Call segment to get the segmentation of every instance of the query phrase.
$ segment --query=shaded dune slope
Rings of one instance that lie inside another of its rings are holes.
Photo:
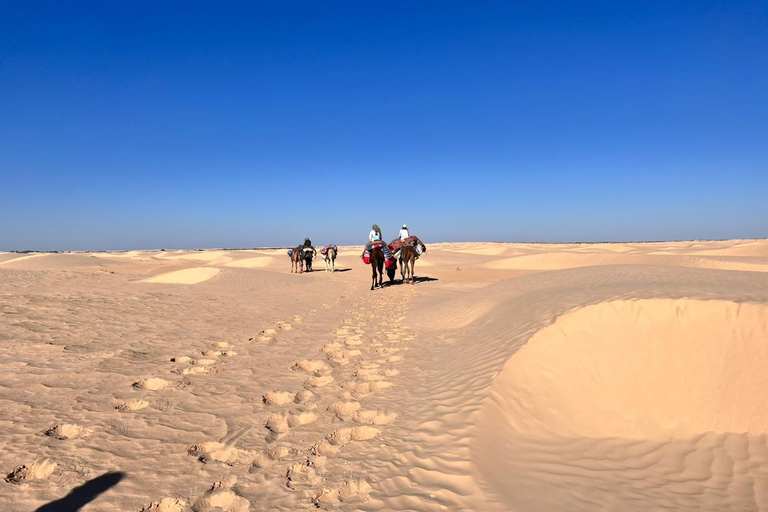
[[[734,510],[767,510],[768,460],[765,437],[765,414],[760,409],[765,391],[766,307],[768,300],[768,276],[753,273],[621,265],[606,267],[572,269],[525,276],[496,284],[412,315],[411,321],[431,336],[427,382],[414,395],[412,415],[423,418],[420,426],[413,425],[412,440],[439,459],[451,454],[452,466],[472,465],[473,481],[459,488],[447,470],[442,483],[455,507],[479,510],[662,510],[722,510],[725,502]],[[664,361],[657,352],[676,344]],[[438,480],[433,467],[430,479]]]

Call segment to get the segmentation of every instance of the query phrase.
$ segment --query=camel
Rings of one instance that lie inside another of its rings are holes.
[[[401,259],[402,259],[401,269],[400,270],[403,283],[410,282],[410,284],[414,284],[414,267],[417,257],[416,249],[411,245],[405,245],[402,249]]]
[[[293,249],[290,253],[290,257],[292,266],[291,269],[291,273],[303,273],[303,267],[302,250],[301,246]]]
[[[314,248],[310,247],[303,247],[302,258],[304,263],[304,267],[306,272],[312,272],[312,263],[315,252]]]
[[[383,270],[385,259],[384,254],[380,246],[376,246],[371,250],[370,262],[372,269],[372,282],[371,291],[377,286],[383,286]],[[377,282],[377,271],[378,273],[378,285]]]
[[[326,272],[335,272],[335,266],[336,252],[333,247],[329,247],[324,255],[324,259],[326,267]]]

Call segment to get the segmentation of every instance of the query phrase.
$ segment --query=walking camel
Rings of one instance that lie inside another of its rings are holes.
[[[383,286],[383,270],[385,259],[384,254],[380,246],[376,246],[371,250],[370,262],[372,270],[372,280],[371,291],[377,286]],[[378,285],[377,282],[377,272],[378,274]]]
[[[403,283],[410,282],[410,284],[414,284],[414,267],[417,256],[415,248],[411,245],[407,245],[403,247],[401,257],[401,275]]]
[[[335,272],[335,267],[336,251],[333,247],[329,247],[324,255],[324,259],[326,267],[326,272]]]
[[[315,252],[313,248],[303,247],[303,259],[305,271],[309,272],[313,271],[312,266],[313,259]]]
[[[303,266],[302,251],[301,246],[293,249],[290,253],[291,265],[291,273],[303,273]]]

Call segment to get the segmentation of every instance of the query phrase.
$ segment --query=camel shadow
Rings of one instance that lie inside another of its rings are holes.
[[[438,279],[437,278],[427,277],[420,277],[416,276],[412,279],[414,279],[414,283],[429,282],[438,281]]]
[[[58,500],[49,503],[38,508],[35,512],[76,512],[113,486],[117,485],[126,475],[124,472],[109,472],[86,482],[82,485],[71,490],[69,494]]]

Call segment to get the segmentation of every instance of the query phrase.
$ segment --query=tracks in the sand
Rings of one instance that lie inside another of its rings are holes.
[[[10,483],[58,486],[82,480],[91,470],[66,463],[66,444],[94,435],[132,436],[131,427],[150,433],[157,447],[173,448],[173,468],[188,483],[175,494],[166,489],[148,499],[143,511],[246,511],[258,502],[272,511],[311,507],[344,510],[356,509],[378,487],[369,462],[389,458],[387,435],[398,420],[399,389],[397,379],[412,336],[402,331],[401,323],[414,292],[404,286],[369,294],[329,299],[314,310],[263,326],[253,335],[190,341],[186,348],[177,348],[160,360],[143,352],[134,352],[141,363],[155,361],[147,373],[129,374],[124,384],[109,391],[114,400],[105,399],[103,406],[115,419],[103,423],[71,422],[64,416],[44,432],[51,443],[52,458],[29,460],[6,476]],[[216,397],[226,394],[229,406],[218,405]],[[192,475],[202,475],[192,487],[188,485]],[[245,377],[233,387],[234,374]],[[275,361],[284,361],[277,370]],[[202,418],[206,425],[195,423]]]
[[[232,502],[219,507],[228,510],[240,510],[247,506],[246,496],[253,501],[253,495],[238,490],[255,484],[268,489],[258,499],[275,510],[302,507],[345,510],[356,508],[375,490],[376,482],[367,477],[363,467],[355,467],[357,447],[384,437],[390,425],[397,421],[398,412],[377,404],[377,398],[397,388],[394,379],[399,373],[398,367],[407,352],[407,344],[415,336],[402,332],[401,323],[413,293],[406,289],[393,289],[391,293],[361,296],[367,302],[347,300],[346,307],[324,305],[318,310],[312,310],[303,318],[295,315],[290,322],[276,322],[248,340],[252,347],[265,346],[260,350],[287,349],[295,345],[309,348],[291,353],[293,362],[285,366],[285,378],[273,380],[275,387],[262,393],[262,416],[254,418],[252,433],[262,432],[263,449],[251,450],[237,448],[238,439],[246,433],[239,431],[189,447],[190,460],[199,463],[226,465],[231,479],[220,481],[195,501],[189,497],[195,511],[212,510],[215,496]],[[180,497],[168,497],[145,506],[145,510],[161,510],[164,503],[175,506]],[[180,358],[175,362],[194,369],[193,361]],[[216,368],[206,360],[202,367]],[[375,454],[376,444],[369,449]],[[282,380],[293,384],[281,385]]]

